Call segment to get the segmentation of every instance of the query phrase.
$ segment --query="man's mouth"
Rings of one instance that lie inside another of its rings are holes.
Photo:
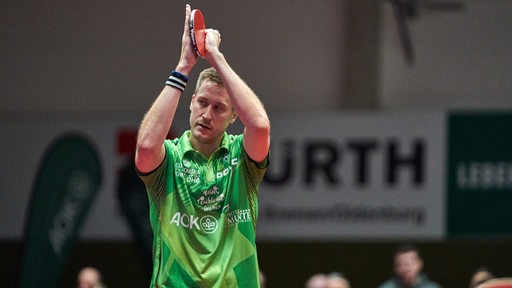
[[[211,127],[210,126],[203,123],[198,123],[197,126],[201,127],[203,129],[211,129]]]

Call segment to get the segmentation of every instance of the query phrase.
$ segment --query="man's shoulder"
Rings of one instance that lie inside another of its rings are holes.
[[[170,139],[165,139],[164,144],[167,150],[175,151],[184,153],[185,152],[192,149],[192,146],[189,139],[189,131],[186,131],[178,137]]]
[[[421,288],[441,288],[441,285],[430,279],[425,275],[423,273],[422,278],[422,283]]]
[[[441,286],[437,283],[433,281],[430,280],[428,281],[421,286],[423,288],[441,288]]]
[[[231,134],[225,133],[225,135],[222,140],[221,144],[221,148],[222,148],[231,152],[232,153],[240,153],[242,149],[240,148],[243,147],[243,135],[241,134]]]
[[[377,287],[380,288],[397,288],[399,287],[396,282],[394,278],[390,279],[386,281],[379,286]]]
[[[227,134],[226,132],[225,136],[229,143],[233,143],[242,141],[243,137],[243,134]]]

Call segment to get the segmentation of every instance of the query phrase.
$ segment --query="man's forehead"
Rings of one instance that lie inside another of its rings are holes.
[[[408,251],[406,252],[397,253],[395,256],[395,259],[419,259],[419,254],[413,251]]]
[[[227,105],[231,103],[229,96],[225,87],[219,85],[211,81],[208,82],[210,83],[203,83],[198,91],[197,90],[196,97],[199,99],[204,99],[213,102],[223,103]]]
[[[214,88],[219,89],[225,89],[225,87],[221,84],[214,81],[210,79],[207,78],[203,80],[198,90]]]

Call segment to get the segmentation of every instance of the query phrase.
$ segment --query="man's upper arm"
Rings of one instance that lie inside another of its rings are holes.
[[[165,156],[165,146],[163,143],[160,148],[155,150],[140,148],[139,146],[136,151],[135,160],[135,164],[137,169],[142,173],[148,173],[155,170],[162,162]]]
[[[270,146],[270,133],[269,129],[264,128],[253,131],[248,129],[244,129],[244,133],[243,142],[244,148],[249,157],[254,161],[258,163],[263,162],[267,158]]]

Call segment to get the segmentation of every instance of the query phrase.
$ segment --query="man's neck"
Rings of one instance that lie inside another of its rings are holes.
[[[413,279],[402,279],[401,282],[404,288],[411,288],[416,287],[416,286],[419,282],[420,281],[419,276],[418,276]]]
[[[190,142],[193,148],[197,150],[198,152],[208,159],[209,159],[212,154],[219,148],[222,140],[222,137],[216,140],[215,142],[211,143],[202,143],[198,141],[194,137],[190,136]]]

